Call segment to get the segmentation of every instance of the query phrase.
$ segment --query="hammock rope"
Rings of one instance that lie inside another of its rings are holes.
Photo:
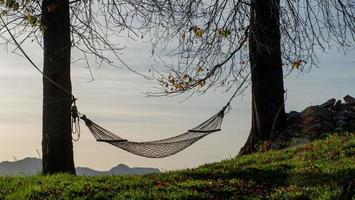
[[[173,155],[183,150],[204,137],[212,133],[220,131],[224,115],[225,107],[222,110],[210,118],[194,128],[182,134],[172,137],[164,139],[152,141],[143,142],[139,142],[129,141],[123,138],[118,136],[110,131],[93,122],[84,115],[81,118],[85,123],[88,128],[92,134],[98,142],[105,142],[120,148],[133,154],[144,157],[151,158],[161,158]]]
[[[161,158],[173,155],[183,150],[199,140],[212,133],[221,131],[222,122],[227,108],[230,109],[230,103],[236,96],[244,84],[248,79],[251,73],[251,71],[244,78],[237,89],[223,108],[219,112],[200,124],[194,128],[189,130],[186,132],[179,135],[164,139],[145,142],[136,142],[125,139],[106,129],[95,123],[79,112],[76,106],[76,102],[77,98],[69,91],[57,82],[49,77],[34,63],[23,49],[11,32],[0,14],[0,19],[12,39],[21,52],[25,57],[38,72],[42,74],[43,78],[45,79],[69,95],[70,95],[70,99],[57,100],[51,103],[56,103],[71,100],[72,104],[71,112],[72,118],[72,134],[78,136],[72,140],[78,141],[80,137],[80,119],[84,121],[86,125],[94,137],[99,142],[105,142],[120,148],[124,150],[139,156],[151,158]]]
[[[250,75],[250,71],[247,76],[243,80],[237,89],[223,108],[219,112],[200,124],[194,128],[189,130],[186,132],[179,135],[164,139],[152,141],[142,142],[138,142],[130,141],[119,136],[95,123],[86,117],[85,115],[81,115],[80,117],[98,142],[105,142],[120,148],[126,151],[139,156],[150,158],[161,158],[170,156],[175,154],[185,149],[193,144],[199,140],[212,133],[216,132],[221,131],[222,122],[225,114],[225,110],[230,109],[230,103],[235,97],[241,89],[244,84],[247,80]]]

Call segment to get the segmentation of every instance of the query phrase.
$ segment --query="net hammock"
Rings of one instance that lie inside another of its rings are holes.
[[[81,118],[85,123],[88,128],[92,134],[98,142],[105,142],[120,148],[126,151],[139,156],[150,158],[161,158],[170,156],[175,154],[183,150],[204,137],[212,133],[220,131],[224,115],[225,107],[222,110],[210,118],[194,128],[189,130],[182,134],[172,137],[160,140],[151,141],[143,142],[139,142],[129,141],[123,138],[104,128],[93,122],[84,115]]]

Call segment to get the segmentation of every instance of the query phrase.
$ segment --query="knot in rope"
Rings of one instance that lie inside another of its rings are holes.
[[[73,136],[73,141],[78,141],[80,138],[80,113],[78,111],[76,104],[76,100],[77,99],[73,98],[73,103],[71,108],[71,112],[72,130],[72,135],[76,135],[75,139]]]

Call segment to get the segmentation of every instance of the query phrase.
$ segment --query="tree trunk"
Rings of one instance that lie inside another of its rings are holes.
[[[271,137],[282,132],[285,128],[284,90],[280,40],[281,40],[279,19],[280,11],[280,0],[253,0],[251,8],[250,30],[249,41],[249,50],[251,71],[252,89],[252,125],[249,137],[246,143],[239,153],[241,155],[255,152],[257,149],[256,145],[271,139]]]
[[[43,70],[45,75],[63,87],[68,92],[66,92],[43,77],[43,119],[42,142],[43,164],[43,174],[50,174],[62,172],[75,174],[73,155],[73,148],[71,132],[71,97],[70,60],[71,52],[69,7],[69,0],[43,0],[42,5],[43,38],[44,48],[44,65]]]

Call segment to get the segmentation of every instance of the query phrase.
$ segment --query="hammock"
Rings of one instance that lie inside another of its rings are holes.
[[[129,141],[125,139],[118,136],[112,132],[103,128],[97,124],[93,122],[84,115],[81,118],[85,123],[88,128],[98,142],[105,142],[120,148],[126,151],[134,154],[140,156],[150,158],[161,158],[170,156],[175,154],[183,150],[204,137],[212,133],[217,132],[221,130],[221,126],[224,115],[225,107],[222,110],[204,122],[192,129],[182,134],[172,137],[160,140],[144,142],[137,142]]]

